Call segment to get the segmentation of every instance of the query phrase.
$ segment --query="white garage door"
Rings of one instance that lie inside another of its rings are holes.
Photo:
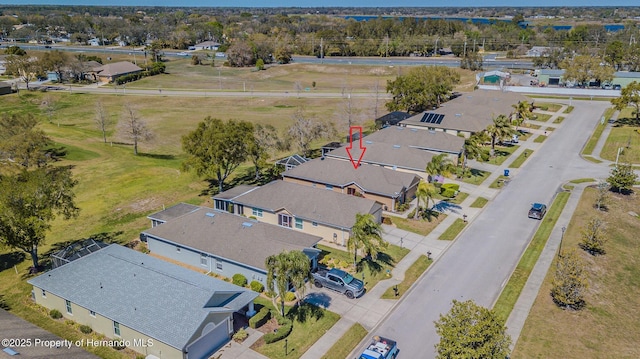
[[[192,343],[187,348],[187,359],[205,359],[229,340],[228,330],[229,324],[229,319],[227,318],[221,323],[213,328],[201,337]],[[204,332],[206,332],[208,328],[206,326]]]

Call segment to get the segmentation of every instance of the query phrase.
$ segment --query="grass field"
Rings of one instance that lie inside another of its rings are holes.
[[[429,234],[440,222],[446,218],[446,214],[440,213],[437,218],[433,217],[431,221],[423,219],[406,219],[404,218],[391,216],[392,223],[396,225],[396,227],[403,230],[408,231],[425,236]]]
[[[602,163],[602,161],[598,159],[591,156],[583,156],[584,159],[591,162],[596,163]]]
[[[572,112],[574,108],[574,106],[568,106],[563,112],[563,113],[568,114]]]
[[[561,192],[556,197],[526,249],[519,262],[504,288],[493,308],[499,318],[506,321],[516,302],[548,239],[552,230],[556,223],[570,196],[570,192]]]
[[[600,154],[600,157],[612,161],[616,161],[617,152],[619,148],[624,148],[618,160],[625,163],[628,162],[635,164],[640,164],[640,123],[636,123],[635,119],[628,108],[622,111],[619,115],[615,126],[612,127],[610,133]]]
[[[640,330],[640,318],[637,314],[640,307],[640,244],[636,239],[640,229],[640,218],[629,215],[628,211],[637,211],[640,206],[640,197],[636,195],[622,196],[612,193],[612,199],[606,212],[597,211],[593,206],[597,193],[596,189],[586,188],[564,236],[563,250],[576,249],[584,261],[589,285],[586,295],[586,307],[580,311],[567,311],[558,308],[551,300],[550,293],[553,270],[549,271],[526,322],[519,340],[512,355],[513,358],[563,358],[570,359],[593,358],[640,358]],[[606,223],[608,241],[605,255],[594,257],[583,252],[578,246],[581,236],[581,229],[592,216],[602,218]]]
[[[343,336],[334,343],[334,344],[321,359],[343,359],[347,357],[352,350],[354,350],[358,343],[364,339],[368,332],[363,326],[358,323],[356,323],[351,326]]]
[[[552,123],[557,124],[559,124],[563,122],[565,118],[565,117],[560,116],[556,118]]]
[[[446,201],[453,204],[461,204],[469,195],[469,193],[464,192],[460,192],[453,198],[448,198],[438,194],[433,197],[437,200]]]
[[[578,184],[583,183],[592,182],[596,182],[596,180],[592,178],[578,178],[580,179],[575,179],[570,181],[570,183]]]
[[[611,117],[615,111],[612,107],[605,110],[603,115],[605,119],[605,123],[603,124],[598,123],[591,136],[584,148],[582,152],[583,155],[592,155],[596,145],[599,139],[607,125],[607,122]]]
[[[482,208],[488,203],[488,199],[487,199],[483,197],[479,197],[469,206],[472,208]]]
[[[495,146],[495,153],[494,157],[492,157],[487,161],[486,162],[491,164],[500,165],[515,151],[521,146],[518,145],[515,145],[511,146]]]
[[[509,166],[509,168],[519,168],[533,152],[533,150],[527,149],[525,149]]]
[[[466,225],[468,223],[459,218],[457,218],[440,236],[438,239],[443,240],[454,240],[458,235],[464,228]]]
[[[562,105],[553,103],[541,103],[543,104],[538,104],[535,106],[537,110],[538,109],[545,111],[556,112],[561,109]]]
[[[424,272],[431,264],[433,261],[423,254],[406,270],[403,281],[397,285],[397,296],[393,286],[389,288],[383,294],[380,298],[387,299],[400,299],[402,296]]]
[[[494,188],[492,189],[500,188],[504,186],[505,181],[510,181],[509,177],[502,175],[501,175],[489,185],[489,188]]]
[[[535,116],[534,121],[543,122],[547,122],[551,117],[551,115],[549,114],[536,113]]]
[[[491,175],[491,172],[471,168],[470,171],[470,176],[462,178],[461,181],[466,183],[478,185],[482,183],[487,178]]]

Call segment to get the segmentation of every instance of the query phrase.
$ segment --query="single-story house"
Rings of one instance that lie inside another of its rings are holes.
[[[510,73],[494,70],[495,71],[490,71],[482,73],[476,74],[476,82],[486,84],[498,84],[507,81],[510,77]]]
[[[309,186],[331,189],[336,192],[364,197],[381,203],[384,210],[393,211],[397,205],[413,199],[420,177],[414,174],[392,170],[384,167],[374,165],[364,164],[355,169],[351,163],[347,161],[325,158],[315,159],[283,173],[283,180]]]
[[[0,95],[12,94],[12,87],[10,83],[0,81]]]
[[[327,158],[338,159],[348,161],[352,158],[356,161],[364,151],[364,155],[362,156],[361,163],[376,165],[388,168],[388,169],[412,173],[420,176],[425,175],[426,166],[436,154],[432,152],[422,150],[405,145],[377,142],[371,141],[363,137],[362,145],[366,150],[362,150],[355,144],[351,150],[351,158],[348,153],[345,146],[328,153],[324,156]]]
[[[215,51],[219,49],[220,45],[220,43],[213,41],[204,41],[193,46],[193,50],[211,50]]]
[[[463,94],[445,103],[437,109],[423,112],[402,121],[399,125],[410,128],[427,129],[435,131],[442,131],[454,135],[460,135],[467,138],[472,134],[483,130],[493,123],[493,119],[499,115],[512,116],[515,109],[511,106],[521,101],[533,102],[529,98],[519,93],[487,90],[477,90],[470,93]]]
[[[151,227],[153,228],[168,221],[197,210],[201,208],[200,206],[183,203],[178,204],[165,209],[164,206],[162,211],[153,214],[147,217],[147,218],[151,220]]]
[[[214,198],[215,199],[214,204],[215,209],[222,211],[226,211],[234,214],[234,206],[230,205],[229,201],[237,196],[238,196],[256,188],[258,186],[244,185],[239,185],[230,189],[217,194]]]
[[[374,200],[351,196],[333,191],[331,187],[315,188],[291,182],[276,180],[266,185],[255,188],[229,199],[224,192],[219,196],[213,196],[214,202],[227,202],[229,206],[233,206],[235,213],[247,217],[254,218],[258,221],[288,228],[321,237],[326,244],[337,244],[345,247],[356,219],[356,214],[372,214],[377,222],[381,224],[382,210],[382,205]]]
[[[233,315],[237,312],[254,313],[253,302],[258,293],[179,266],[116,244],[112,244],[104,248],[49,271],[28,281],[33,287],[32,298],[40,306],[60,311],[66,319],[88,326],[108,339],[104,341],[91,339],[95,346],[110,345],[109,340],[121,343],[147,357],[182,359],[206,359],[216,350],[229,341],[233,332]]]
[[[95,78],[99,81],[105,83],[109,83],[114,81],[119,77],[130,74],[142,72],[142,69],[136,65],[130,62],[126,61],[121,61],[100,66],[93,69],[93,73]]]
[[[430,131],[423,129],[400,127],[402,126],[391,126],[372,133],[363,138],[366,146],[366,141],[375,143],[380,142],[380,143],[395,144],[432,152],[441,153],[445,153],[453,155],[454,162],[462,151],[465,140],[464,138],[441,131]]]
[[[240,216],[199,206],[198,209],[169,220],[165,223],[145,231],[141,235],[145,240],[151,253],[187,264],[207,272],[221,275],[230,278],[239,273],[246,277],[249,282],[254,280],[266,285],[267,270],[265,263],[268,256],[294,250],[302,251],[310,258],[313,269],[317,264],[317,257],[321,251],[313,247],[322,239],[320,237],[245,218]],[[149,217],[166,217],[162,211]]]
[[[552,50],[551,47],[539,46],[533,46],[531,49],[527,50],[527,52],[525,56],[530,57],[548,57]]]

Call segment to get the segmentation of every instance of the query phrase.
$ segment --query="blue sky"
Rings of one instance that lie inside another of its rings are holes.
[[[0,5],[4,4],[21,5],[29,4],[52,5],[89,5],[112,6],[179,6],[186,7],[195,6],[218,7],[444,7],[491,7],[495,6],[514,7],[529,7],[534,6],[539,7],[550,6],[557,7],[616,6],[640,6],[639,0],[611,0],[607,1],[599,0],[528,0],[524,1],[502,0],[451,0],[446,2],[431,0],[325,0],[318,1],[314,0],[202,0],[0,0]]]

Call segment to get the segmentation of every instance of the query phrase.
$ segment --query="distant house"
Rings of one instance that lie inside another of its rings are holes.
[[[136,65],[130,62],[126,61],[122,61],[104,65],[94,68],[92,72],[95,79],[98,81],[105,83],[109,83],[115,81],[119,77],[130,74],[137,73],[142,71],[142,69]]]
[[[77,323],[90,326],[96,333],[102,334],[108,339],[124,343],[131,349],[149,358],[196,359],[206,358],[223,345],[228,342],[234,330],[234,313],[254,313],[253,301],[258,293],[164,261],[125,247],[113,244],[27,281],[33,285],[32,297],[38,305],[60,311],[64,317]]]
[[[525,56],[530,57],[547,57],[551,53],[551,49],[550,47],[538,46],[533,46],[531,49],[527,50],[527,51]]]
[[[0,82],[0,95],[11,94],[12,92],[12,85],[6,82]]]
[[[195,48],[192,50],[211,50],[215,51],[219,49],[220,45],[218,42],[212,41],[205,41],[192,46]]]
[[[200,206],[193,205],[185,203],[180,203],[170,207],[159,212],[153,214],[147,217],[151,220],[151,224],[152,228],[153,228],[168,221],[179,217],[197,210],[201,208]]]
[[[565,80],[563,77],[565,70],[561,69],[543,69],[538,71],[538,78],[540,83],[544,83],[551,86],[556,85],[564,84]],[[623,88],[633,81],[640,82],[640,72],[616,71],[610,84],[619,85]]]
[[[399,125],[410,128],[425,129],[436,131],[442,131],[454,135],[461,135],[467,138],[472,134],[483,130],[493,123],[493,118],[500,115],[511,116],[514,110],[513,105],[521,101],[532,102],[530,98],[518,93],[486,90],[477,90],[472,92],[463,94],[447,102],[437,109],[423,112],[402,121]]]
[[[304,252],[309,257],[314,268],[317,264],[317,257],[320,251],[314,247],[322,239],[319,237],[269,224],[262,223],[225,212],[216,211],[210,208],[200,207],[180,216],[170,219],[166,223],[144,231],[141,235],[146,242],[151,253],[190,265],[207,272],[221,275],[230,278],[235,274],[241,274],[250,281],[255,280],[266,286],[267,269],[265,263],[267,257],[286,251],[298,250]],[[173,212],[171,208],[149,216],[153,218],[166,218],[166,211]]]
[[[326,244],[336,244],[345,246],[351,234],[351,230],[355,222],[357,214],[371,214],[377,222],[381,223],[382,205],[374,200],[350,196],[332,191],[331,185],[320,188],[315,188],[291,182],[277,180],[263,186],[252,189],[229,199],[224,192],[219,195],[213,197],[217,208],[223,201],[234,208],[234,212],[240,215],[254,218],[258,221],[275,225],[321,237]]]
[[[510,77],[510,73],[494,70],[496,71],[490,71],[478,74],[476,77],[478,83],[491,84],[498,84],[506,82]]]
[[[374,165],[361,165],[356,170],[350,162],[341,160],[315,159],[283,173],[283,180],[315,187],[330,189],[336,192],[353,195],[358,195],[381,203],[384,210],[394,211],[396,205],[412,200],[415,195],[416,187],[420,180],[419,176],[413,174],[397,171]]]

